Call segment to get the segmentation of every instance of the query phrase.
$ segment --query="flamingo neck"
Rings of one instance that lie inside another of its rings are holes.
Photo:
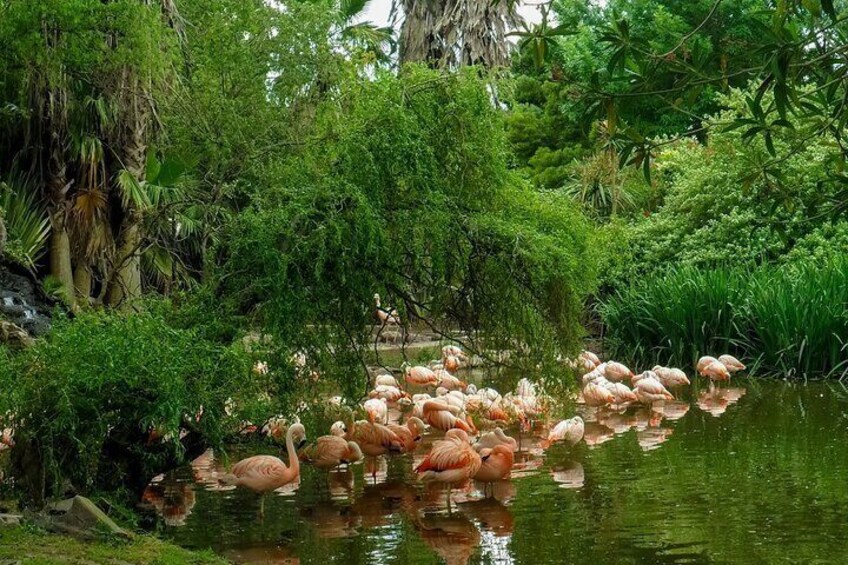
[[[289,428],[286,439],[286,445],[288,453],[288,467],[291,474],[296,475],[299,473],[299,461],[294,444],[293,435],[293,429]]]

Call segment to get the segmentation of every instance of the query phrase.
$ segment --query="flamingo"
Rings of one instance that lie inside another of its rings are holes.
[[[391,308],[385,309],[381,307],[381,300],[379,294],[375,293],[374,298],[376,306],[376,310],[375,314],[378,320],[384,325],[397,325],[400,323],[399,319],[399,315],[396,309]]]
[[[669,368],[656,365],[652,370],[658,377],[660,381],[665,387],[670,388],[681,386],[687,386],[691,384],[686,374],[682,370],[675,368]]]
[[[610,361],[606,363],[604,376],[611,381],[618,382],[627,379],[631,379],[634,375],[632,371],[629,368],[622,364],[614,361]]]
[[[422,405],[423,413],[423,419],[426,423],[435,428],[446,432],[455,428],[471,433],[475,431],[473,424],[466,420],[459,417],[455,414],[455,407],[452,407],[441,399],[426,400]]]
[[[411,385],[418,386],[433,386],[439,383],[439,379],[431,368],[424,366],[415,366],[411,367],[407,366],[405,369],[404,376],[406,382]]]
[[[422,439],[421,435],[425,429],[425,424],[420,418],[413,416],[407,420],[406,425],[388,424],[387,427],[401,440],[404,453],[409,453],[415,450],[416,445]]]
[[[346,440],[338,435],[333,434],[319,437],[315,444],[304,449],[300,454],[301,460],[309,462],[319,469],[334,469],[343,464],[350,464],[360,461],[363,457],[362,451],[356,442]]]
[[[587,405],[597,407],[615,403],[615,398],[611,392],[602,386],[593,381],[585,385],[583,389],[583,396]]]
[[[500,444],[492,448],[485,448],[480,453],[481,465],[473,477],[476,480],[484,483],[484,495],[486,497],[489,485],[492,485],[492,495],[494,495],[494,482],[508,477],[514,464],[514,458],[513,451],[508,445]]]
[[[453,375],[446,369],[440,369],[433,372],[438,380],[438,386],[443,387],[449,390],[457,390],[461,389],[463,390],[467,387],[466,383]]]
[[[745,370],[746,366],[737,359],[731,355],[725,354],[726,355],[721,355],[718,359],[727,369],[730,374]]]
[[[451,486],[456,483],[461,483],[476,475],[482,464],[481,456],[471,447],[467,433],[461,429],[451,429],[446,434],[444,439],[434,443],[432,448],[421,464],[417,466],[415,470],[419,475],[419,480],[427,482],[440,482],[446,484],[448,509],[450,513],[451,507],[451,499],[450,494]]]
[[[380,386],[391,386],[399,389],[399,383],[393,375],[384,373],[376,376],[375,379],[375,387]]]
[[[516,395],[524,397],[535,397],[537,394],[535,384],[526,378],[521,378],[516,387]]]
[[[513,451],[518,451],[518,445],[516,440],[506,435],[501,427],[496,427],[494,430],[482,435],[474,445],[474,449],[479,453],[486,449],[492,449],[499,445],[504,445],[508,447]]]
[[[384,399],[389,402],[395,402],[408,397],[408,394],[398,388],[398,387],[390,385],[378,385],[369,394],[370,398]]]
[[[609,381],[602,377],[594,382],[603,387],[613,395],[614,399],[613,405],[623,405],[632,402],[636,402],[637,398],[634,392],[624,384],[619,382],[615,383]]]
[[[363,403],[363,407],[367,415],[370,422],[375,423],[386,424],[388,421],[388,408],[386,398],[371,398]]]
[[[705,376],[703,370],[710,364],[716,362],[720,362],[715,357],[707,356],[702,356],[698,361],[696,367],[697,372],[703,376]]]
[[[245,487],[260,494],[260,517],[264,517],[264,494],[299,480],[300,468],[295,446],[295,436],[301,442],[305,441],[306,434],[304,426],[298,422],[289,427],[286,436],[286,448],[289,455],[289,463],[288,467],[280,458],[268,455],[258,455],[244,459],[236,463],[230,472],[222,477],[222,481],[226,484]]]
[[[715,360],[702,365],[699,360],[699,372],[701,375],[709,378],[711,382],[718,381],[725,381],[730,379],[730,373],[725,365],[721,361]]]
[[[573,445],[579,442],[583,437],[585,430],[585,424],[583,420],[579,415],[562,421],[555,425],[549,432],[547,440],[548,444],[563,440]]]
[[[650,406],[654,402],[660,402],[666,400],[674,400],[674,396],[667,390],[659,380],[651,376],[647,376],[640,379],[635,385],[634,391],[637,398],[642,403]]]
[[[579,358],[585,359],[589,361],[596,367],[601,364],[599,357],[593,352],[585,350],[580,353]]]

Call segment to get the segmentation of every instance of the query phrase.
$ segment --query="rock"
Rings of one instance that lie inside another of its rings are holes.
[[[9,322],[22,329],[32,336],[38,337],[49,332],[51,325],[49,315],[52,305],[49,298],[45,296],[38,285],[32,280],[26,271],[8,262],[0,261],[0,319]]]
[[[0,526],[20,525],[23,517],[21,515],[13,514],[0,514]]]
[[[28,333],[18,326],[13,323],[0,319],[0,343],[5,344],[13,348],[24,348],[33,345],[34,339]]]
[[[53,532],[65,534],[84,539],[89,539],[109,535],[127,538],[131,537],[127,531],[120,527],[104,513],[90,500],[80,495],[75,497],[47,505],[42,513],[33,516],[32,520],[35,524]]]

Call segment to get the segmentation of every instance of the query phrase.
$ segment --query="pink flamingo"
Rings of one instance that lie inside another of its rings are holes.
[[[406,425],[392,424],[388,424],[387,428],[394,433],[400,439],[403,448],[401,452],[408,453],[413,452],[422,438],[421,434],[425,431],[425,423],[418,417],[413,416],[407,419]]]
[[[446,434],[444,439],[434,443],[432,449],[419,466],[415,470],[419,475],[419,479],[428,482],[440,482],[446,484],[447,494],[448,511],[451,511],[451,499],[450,495],[451,485],[464,482],[476,475],[482,464],[481,456],[471,447],[467,433],[460,429],[451,429]]]
[[[267,455],[258,455],[241,460],[234,465],[230,473],[224,476],[221,480],[226,484],[245,487],[261,494],[260,511],[260,517],[264,517],[264,506],[265,494],[298,480],[300,473],[300,467],[295,445],[295,437],[304,442],[306,436],[304,426],[298,423],[289,427],[286,436],[286,446],[290,461],[288,466],[279,458]]]
[[[473,479],[484,483],[484,496],[486,496],[490,484],[492,487],[492,495],[494,495],[494,482],[509,477],[514,461],[513,451],[508,445],[500,444],[492,448],[485,448],[480,452],[481,464]]]
[[[424,402],[422,407],[423,411],[423,420],[428,424],[433,427],[446,432],[454,428],[463,430],[469,433],[473,433],[476,431],[473,425],[465,419],[460,418],[454,413],[460,411],[440,399],[432,399]]]
[[[417,386],[434,386],[438,384],[439,380],[434,371],[428,367],[424,366],[417,366],[411,367],[407,366],[404,373],[404,377],[407,384]]]

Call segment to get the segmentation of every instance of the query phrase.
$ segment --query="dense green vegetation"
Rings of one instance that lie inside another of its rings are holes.
[[[767,370],[811,378],[842,375],[846,368],[845,261],[848,239],[845,125],[848,75],[845,2],[822,0],[611,0],[602,4],[564,0],[542,5],[542,23],[521,26],[510,2],[451,19],[456,3],[402,2],[407,17],[399,34],[357,20],[365,4],[311,0],[284,2],[285,9],[263,0],[0,0],[0,251],[3,261],[20,264],[56,303],[52,334],[14,355],[0,344],[0,425],[18,430],[12,456],[30,496],[38,501],[70,480],[77,489],[138,489],[151,476],[197,450],[235,436],[242,423],[292,413],[295,401],[334,389],[355,400],[365,391],[365,363],[374,340],[374,293],[398,310],[405,328],[426,329],[492,358],[492,350],[511,349],[510,364],[552,373],[557,357],[574,353],[590,330],[605,334],[613,354],[641,362],[670,361],[687,365],[700,354],[731,351]],[[267,361],[268,373],[250,371],[256,361]],[[307,367],[291,362],[304,353]]]

